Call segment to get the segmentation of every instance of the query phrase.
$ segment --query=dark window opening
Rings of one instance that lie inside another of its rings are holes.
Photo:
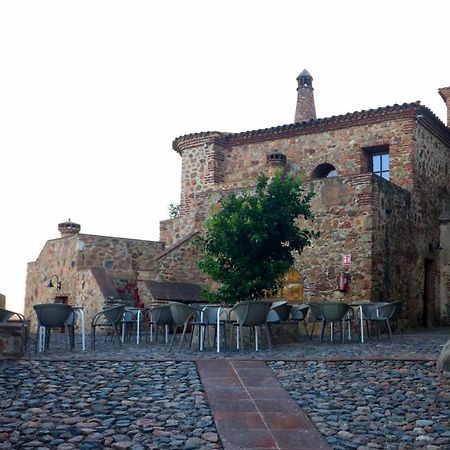
[[[390,166],[389,147],[387,145],[365,149],[368,155],[369,170],[375,174],[387,180],[391,179],[390,178]]]
[[[324,163],[322,164],[321,164],[315,168],[312,174],[312,178],[314,179],[321,178],[327,178],[336,177],[337,175],[337,171],[333,165],[328,163]]]

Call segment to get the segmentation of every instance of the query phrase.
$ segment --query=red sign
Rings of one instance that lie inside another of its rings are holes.
[[[351,254],[345,254],[343,255],[342,256],[342,268],[345,270],[349,270],[351,265]]]

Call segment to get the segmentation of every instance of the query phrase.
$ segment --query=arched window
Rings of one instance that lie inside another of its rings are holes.
[[[322,178],[328,178],[335,177],[337,176],[337,172],[335,168],[332,164],[327,163],[323,163],[318,166],[313,170],[312,177],[313,179]]]

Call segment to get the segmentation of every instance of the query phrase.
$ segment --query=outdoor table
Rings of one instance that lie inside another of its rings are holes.
[[[203,323],[204,318],[204,314],[208,308],[217,308],[216,317],[216,352],[220,354],[220,324],[221,320],[220,318],[223,312],[227,310],[225,306],[219,305],[205,305],[200,312],[200,322]],[[204,336],[205,330],[201,325],[200,330],[199,340],[200,338],[199,350],[203,352],[203,346]]]
[[[137,332],[136,339],[136,344],[140,344],[140,325],[142,318],[142,312],[140,308],[125,307],[124,314],[128,311],[131,312],[136,313],[136,334]],[[122,334],[121,339],[122,343],[124,342],[125,338],[125,322],[123,322],[122,325]]]
[[[364,323],[363,310],[363,306],[371,303],[370,301],[364,300],[360,300],[362,301],[352,302],[348,304],[352,307],[357,307],[359,312],[360,326],[360,337],[361,343],[364,343]]]

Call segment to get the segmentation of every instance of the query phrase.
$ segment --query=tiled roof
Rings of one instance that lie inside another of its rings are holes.
[[[408,114],[414,115],[419,113],[429,121],[444,134],[450,135],[450,131],[436,115],[426,107],[421,105],[419,101],[415,102],[407,103],[354,112],[330,117],[289,124],[267,128],[235,133],[204,132],[185,135],[177,138],[173,141],[173,149],[180,153],[184,147],[191,147],[216,141],[220,138],[222,144],[234,145],[243,142],[248,142],[287,137],[299,134],[316,132],[331,129],[342,128],[359,123],[364,124],[387,119],[391,119]]]
[[[186,303],[193,303],[204,302],[205,300],[202,295],[201,286],[197,284],[193,283],[163,281],[145,280],[145,283],[149,290],[154,300],[159,301],[176,301]]]

